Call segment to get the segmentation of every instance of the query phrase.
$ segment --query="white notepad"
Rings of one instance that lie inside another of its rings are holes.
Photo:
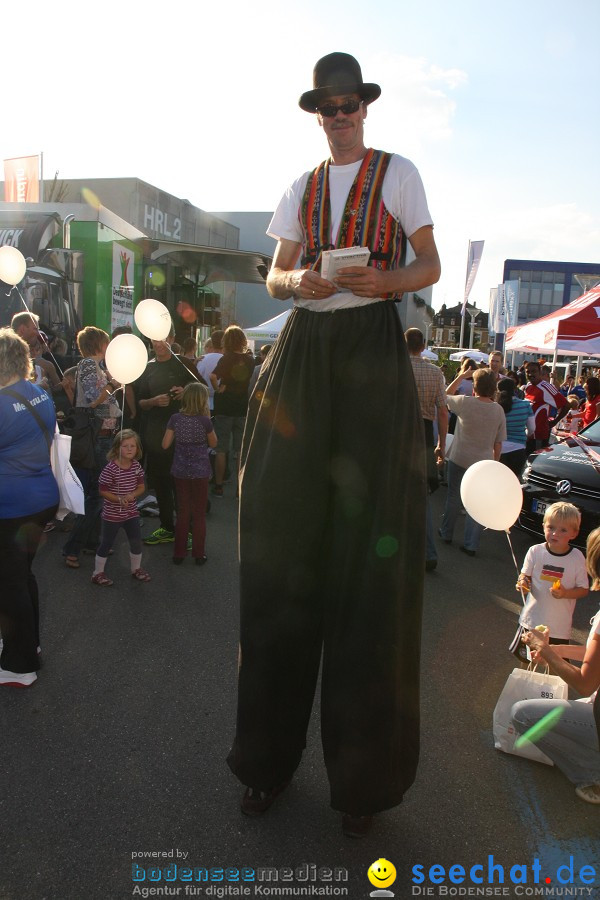
[[[322,256],[321,275],[325,280],[333,281],[337,275],[340,268],[348,266],[361,266],[366,267],[370,256],[370,250],[365,247],[349,247],[323,251]]]

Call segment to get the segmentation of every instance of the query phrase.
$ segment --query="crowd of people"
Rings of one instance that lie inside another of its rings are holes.
[[[31,564],[45,526],[53,519],[58,499],[44,440],[73,407],[88,408],[96,419],[93,465],[76,468],[85,488],[86,514],[76,518],[63,549],[66,567],[78,569],[82,550],[95,554],[92,583],[106,587],[114,583],[105,570],[118,531],[123,528],[129,542],[132,578],[145,583],[152,577],[141,567],[142,542],[137,502],[151,486],[160,500],[161,524],[146,540],[148,545],[173,541],[173,564],[181,565],[190,550],[197,565],[204,565],[209,480],[213,482],[213,496],[221,496],[230,453],[237,486],[237,461],[248,401],[271,347],[262,347],[255,361],[248,352],[240,328],[214,332],[200,355],[174,356],[168,340],[153,343],[153,357],[129,396],[116,401],[118,388],[103,364],[110,336],[89,325],[78,334],[79,363],[60,372],[61,377],[38,383],[32,347],[11,329],[0,331],[0,421],[3,437],[0,459],[3,477],[27,468],[27,479],[3,478],[0,505],[2,572],[9,575],[0,621],[3,637],[0,684],[33,685],[39,665],[39,595]],[[466,358],[448,385],[441,368],[422,359],[423,333],[412,327],[405,334],[423,417],[429,492],[439,489],[444,471],[448,493],[438,536],[449,544],[460,512],[460,482],[467,468],[480,459],[498,459],[519,476],[530,446],[545,446],[560,411],[576,408],[559,398],[575,399],[586,424],[598,417],[600,384],[596,375],[582,376],[578,386],[570,373],[559,386],[545,381],[543,363],[526,362],[519,372],[507,372],[495,353],[483,367]],[[575,784],[578,797],[591,803],[600,803],[600,770],[594,737],[599,708],[592,689],[600,679],[600,621],[595,616],[586,649],[570,644],[574,602],[588,593],[588,570],[596,590],[600,583],[600,531],[590,535],[588,561],[571,543],[579,531],[580,513],[569,503],[554,503],[544,516],[545,542],[530,547],[516,586],[525,599],[513,648],[518,658],[544,661],[580,693],[590,689],[588,704],[556,701],[567,713],[539,745]],[[522,701],[513,710],[515,728],[523,734],[545,715],[552,701]],[[466,514],[463,551],[471,556],[477,551],[481,527]],[[430,572],[437,564],[433,520],[428,500],[426,568]],[[449,416],[454,416],[452,446],[446,455]],[[123,409],[137,430],[122,427]],[[547,635],[534,630],[543,623],[549,630]],[[209,450],[222,454],[211,460]],[[573,667],[566,658],[580,661]]]
[[[5,589],[0,600],[0,685],[31,686],[39,668],[39,596],[32,565],[43,532],[54,530],[59,491],[50,465],[50,448],[55,430],[63,428],[72,436],[71,463],[84,491],[84,514],[69,517],[62,552],[67,569],[81,569],[83,553],[93,557],[92,584],[108,588],[114,583],[105,570],[117,534],[122,528],[129,542],[131,577],[140,582],[150,582],[151,576],[141,565],[143,545],[173,543],[173,564],[180,565],[190,551],[197,565],[206,564],[206,516],[209,480],[213,480],[213,495],[223,496],[223,470],[209,454],[220,449],[224,460],[229,459],[228,435],[242,433],[254,367],[259,369],[271,348],[266,344],[255,358],[248,349],[243,331],[237,326],[215,331],[200,356],[172,353],[173,331],[165,341],[152,341],[147,368],[133,385],[120,386],[106,368],[105,357],[111,338],[131,328],[119,328],[110,336],[97,326],[85,326],[77,335],[78,358],[55,357],[53,343],[40,328],[37,315],[18,313],[9,328],[0,329],[0,486],[1,568]],[[155,493],[160,525],[142,542],[138,501],[151,489]],[[230,390],[236,399],[234,405],[210,410],[209,391],[220,397]],[[239,445],[233,442],[232,462]],[[208,378],[208,366],[218,374]]]
[[[515,730],[525,736],[550,713],[559,712],[553,727],[543,731],[537,745],[575,785],[577,797],[589,803],[600,805],[600,611],[593,617],[586,646],[570,643],[576,601],[588,595],[590,575],[592,591],[600,589],[600,527],[588,535],[587,557],[571,543],[578,537],[582,515],[574,504],[559,501],[547,507],[543,520],[545,541],[529,547],[516,586],[523,600],[517,631],[509,648],[523,664],[545,664],[583,697],[581,701],[544,699],[519,701],[510,712]],[[561,384],[540,360],[525,362],[518,372],[504,371],[501,353],[494,351],[481,367],[466,357],[456,376],[447,387],[440,368],[419,358],[425,347],[422,332],[412,327],[406,333],[424,418],[437,423],[439,435],[435,453],[438,463],[444,462],[447,437],[448,410],[455,415],[454,437],[448,454],[446,506],[438,533],[447,544],[452,542],[453,528],[461,510],[460,483],[467,468],[481,459],[496,459],[520,476],[529,451],[548,446],[552,429],[559,430],[562,419],[576,411],[586,425],[598,419],[600,411],[600,381],[596,374],[580,375],[578,385],[570,372]],[[463,551],[471,557],[477,551],[481,527],[466,512]],[[429,535],[427,550],[426,570],[436,568],[437,553]],[[567,424],[575,432],[583,425],[578,417]],[[428,507],[428,534],[432,529]]]
[[[364,146],[364,126],[369,106],[382,93],[379,85],[364,81],[356,58],[335,52],[316,62],[312,88],[301,95],[299,106],[314,117],[328,141],[329,159],[295,181],[285,193],[268,228],[277,245],[266,287],[275,299],[293,299],[294,307],[280,338],[254,358],[238,325],[214,332],[201,355],[194,341],[153,340],[146,369],[134,384],[122,387],[107,372],[105,357],[111,336],[89,325],[76,337],[80,356],[62,370],[35,316],[20,312],[0,335],[0,571],[5,589],[0,596],[0,685],[31,686],[39,668],[39,595],[32,564],[43,530],[51,526],[59,498],[48,455],[56,423],[77,413],[90,440],[89,452],[72,459],[85,493],[85,513],[77,517],[62,549],[66,568],[81,569],[83,552],[94,555],[93,585],[111,587],[106,568],[117,533],[123,529],[129,542],[131,578],[144,583],[152,579],[142,564],[143,545],[173,544],[173,564],[181,566],[189,552],[200,567],[206,563],[206,516],[210,498],[223,498],[228,475],[239,497],[241,625],[237,721],[228,763],[245,788],[240,807],[245,815],[262,816],[289,783],[301,758],[321,663],[322,739],[333,808],[341,811],[343,834],[358,838],[369,832],[374,814],[399,804],[415,777],[419,752],[420,623],[424,576],[437,567],[436,534],[450,545],[461,510],[460,486],[467,469],[480,460],[498,460],[519,476],[528,452],[546,446],[552,430],[577,413],[586,424],[600,413],[600,382],[595,374],[576,385],[569,375],[563,385],[535,359],[516,372],[504,370],[502,353],[493,351],[484,367],[467,360],[447,383],[440,368],[422,360],[423,334],[415,328],[403,335],[393,300],[436,282],[441,271],[420,173],[408,159]],[[569,504],[555,504],[546,511],[544,545],[528,554],[517,586],[527,598],[518,632],[534,660],[543,659],[572,686],[591,695],[600,685],[600,614],[595,617],[586,650],[568,645],[574,604],[588,589],[582,555],[569,546],[579,527],[578,511]],[[599,708],[596,700],[586,715],[573,704],[543,748],[576,784],[578,797],[600,804]],[[372,250],[368,266],[343,266],[332,283],[320,275],[321,253],[358,242]],[[138,503],[148,491],[154,491],[160,525],[142,542]],[[467,514],[461,550],[470,558],[479,552],[482,527]],[[521,705],[513,711],[516,727],[525,730],[543,714],[543,706]],[[428,495],[446,481],[445,511],[436,530]],[[596,586],[599,582],[599,535],[593,534],[586,564]],[[534,631],[540,617],[552,623],[549,635]],[[570,742],[577,745],[577,767],[570,764]],[[407,240],[415,257],[403,265]],[[264,480],[270,484],[270,503],[264,504]],[[575,652],[582,668],[563,661]]]

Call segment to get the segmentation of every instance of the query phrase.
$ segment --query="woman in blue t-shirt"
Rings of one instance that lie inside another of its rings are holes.
[[[535,427],[534,415],[530,402],[515,396],[515,382],[511,377],[499,379],[497,401],[505,412],[506,420],[507,439],[502,443],[502,453],[499,461],[507,466],[520,478],[527,456],[526,446],[527,436],[533,434]]]
[[[0,584],[0,625],[2,636],[0,659],[0,685],[27,687],[35,681],[39,663],[39,602],[37,582],[31,568],[45,524],[53,519],[58,505],[59,491],[50,466],[49,448],[56,425],[54,405],[48,393],[29,381],[32,368],[28,345],[10,328],[0,329]]]

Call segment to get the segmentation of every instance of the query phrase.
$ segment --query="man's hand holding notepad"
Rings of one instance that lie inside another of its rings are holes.
[[[366,267],[370,256],[370,249],[362,247],[350,247],[324,251],[322,255],[321,274],[322,278],[334,282],[338,274],[340,269],[351,266],[355,266]]]

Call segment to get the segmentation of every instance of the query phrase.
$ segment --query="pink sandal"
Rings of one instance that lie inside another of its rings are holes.
[[[147,582],[151,581],[151,576],[144,570],[138,567],[132,574],[132,578],[141,582]]]
[[[91,579],[92,583],[102,586],[111,586],[114,582],[108,578],[104,572],[100,572],[92,575]]]

